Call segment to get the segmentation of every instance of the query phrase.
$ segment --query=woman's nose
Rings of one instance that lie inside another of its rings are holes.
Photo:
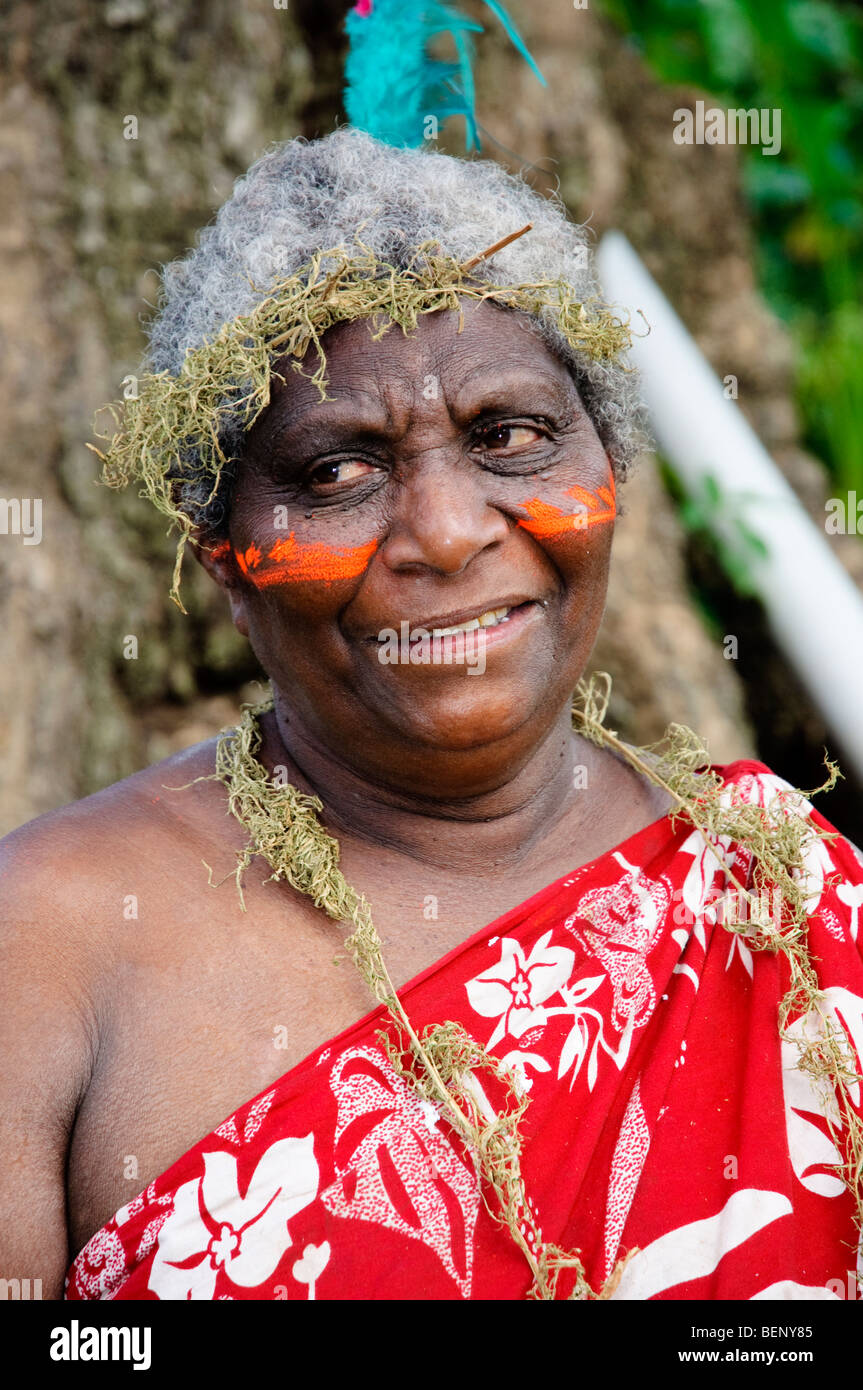
[[[400,490],[388,535],[379,552],[381,559],[394,571],[422,567],[444,575],[454,575],[464,570],[479,553],[505,539],[511,527],[506,516],[488,502],[478,478],[472,477],[469,466],[427,461],[416,465]]]

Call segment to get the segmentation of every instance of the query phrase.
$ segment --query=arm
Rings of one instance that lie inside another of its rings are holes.
[[[64,901],[75,878],[74,866],[65,862],[70,851],[60,851],[58,835],[37,822],[0,841],[0,1121],[0,1281],[41,1280],[41,1297],[61,1300],[68,1257],[65,1176],[68,1145],[77,1109],[88,1087],[97,1049],[96,1013],[87,984],[86,954],[81,955],[81,934]],[[6,1297],[15,1297],[14,1287],[0,1286]]]

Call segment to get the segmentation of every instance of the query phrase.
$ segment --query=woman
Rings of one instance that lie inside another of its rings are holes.
[[[594,697],[577,733],[569,712],[603,613],[616,495],[636,444],[633,380],[614,359],[614,320],[595,306],[582,229],[495,166],[389,147],[352,130],[312,144],[288,143],[254,165],[188,259],[170,268],[150,350],[156,392],[192,380],[189,354],[243,315],[268,313],[297,288],[329,315],[319,336],[267,330],[269,370],[253,391],[207,364],[220,446],[171,415],[172,460],[141,474],[153,497],[180,520],[272,682],[273,707],[245,721],[243,735],[208,742],[19,830],[4,843],[8,973],[18,985],[5,1025],[3,1274],[41,1278],[46,1296],[73,1298],[517,1298],[525,1296],[832,1297],[846,1274],[856,1201],[839,1175],[855,1097],[838,1081],[831,1138],[793,1038],[826,1018],[845,1049],[863,1046],[863,974],[856,945],[861,865],[847,842],[821,838],[827,823],[757,763],[700,776],[683,743],[660,765],[603,735]],[[406,295],[425,294],[410,333],[391,325],[381,307],[397,282]],[[252,859],[244,878],[245,912],[231,880],[251,839],[278,877]],[[797,998],[782,1042],[776,1020],[791,959]],[[233,339],[252,360],[257,319],[244,318]],[[817,996],[796,941],[798,924],[819,971]],[[156,393],[138,409],[138,427],[157,431]],[[768,903],[764,871],[768,860],[783,891]],[[768,858],[779,825],[788,867]],[[338,918],[354,922],[351,968]],[[456,288],[438,300],[444,257]]]

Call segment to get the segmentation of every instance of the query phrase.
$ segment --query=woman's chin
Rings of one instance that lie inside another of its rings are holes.
[[[454,689],[452,684],[434,690],[398,692],[404,698],[384,699],[377,707],[392,731],[418,752],[424,749],[461,754],[518,739],[519,735],[526,736],[534,725],[533,739],[540,741],[547,726],[555,717],[557,704],[565,702],[565,692],[557,702],[547,684],[539,686],[524,680],[487,682],[481,677],[460,680]]]

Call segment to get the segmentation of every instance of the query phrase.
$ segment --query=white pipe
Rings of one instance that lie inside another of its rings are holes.
[[[810,694],[859,777],[863,778],[863,598],[733,400],[727,399],[718,378],[625,237],[614,230],[603,237],[597,252],[598,268],[607,300],[631,313],[633,331],[648,333],[636,311],[642,310],[651,332],[634,341],[630,358],[641,373],[644,396],[657,442],[690,494],[703,497],[704,480],[711,474],[732,506],[728,510],[764,542],[768,555],[748,557],[746,563],[776,639]],[[730,546],[741,544],[739,532],[722,506],[713,527]]]

